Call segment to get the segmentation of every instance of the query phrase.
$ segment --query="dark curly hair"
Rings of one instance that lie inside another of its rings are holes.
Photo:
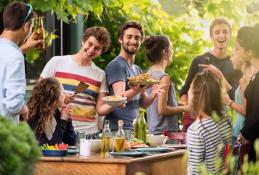
[[[221,84],[219,80],[215,75],[210,72],[206,71],[205,71],[201,73],[197,73],[192,83],[192,92],[193,96],[192,101],[192,110],[195,116],[199,116],[201,110],[205,112],[207,114],[211,116],[213,112],[216,112],[219,117],[223,116],[223,107],[221,97]]]
[[[32,94],[28,101],[27,105],[29,110],[28,123],[32,122],[33,118],[39,117],[39,119],[38,124],[36,129],[40,131],[41,134],[44,130],[45,126],[45,122],[53,118],[53,114],[58,107],[59,105],[59,100],[61,93],[61,84],[54,78],[47,78],[40,80],[35,86],[32,91]]]

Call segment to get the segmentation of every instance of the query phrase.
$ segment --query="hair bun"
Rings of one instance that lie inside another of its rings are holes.
[[[149,49],[152,48],[155,43],[155,36],[149,36],[145,38],[144,43],[143,43],[145,48]]]

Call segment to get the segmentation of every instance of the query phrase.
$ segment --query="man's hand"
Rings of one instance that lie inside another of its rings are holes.
[[[36,36],[37,35],[34,31],[28,38],[26,41],[21,47],[22,52],[24,53],[33,48],[37,48],[35,47],[39,48],[37,47],[42,46],[44,41],[40,39],[39,41]]]

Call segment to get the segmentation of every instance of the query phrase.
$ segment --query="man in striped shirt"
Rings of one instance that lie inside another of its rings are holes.
[[[106,82],[105,72],[95,65],[92,61],[93,60],[104,52],[108,50],[110,43],[110,35],[108,31],[103,27],[92,27],[87,29],[83,35],[82,46],[78,53],[73,55],[57,56],[53,57],[47,64],[41,74],[41,78],[54,77],[60,81],[64,88],[66,95],[65,102],[73,105],[72,119],[74,128],[76,131],[85,132],[90,138],[97,137],[99,131],[97,125],[97,119],[96,114],[105,115],[112,111],[112,107],[108,105],[104,104],[102,98],[108,94]],[[75,92],[76,87],[80,81],[85,83],[90,86],[82,93],[77,94],[73,99],[72,97]]]

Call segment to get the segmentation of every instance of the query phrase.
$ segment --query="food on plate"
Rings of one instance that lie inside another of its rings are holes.
[[[68,144],[57,144],[53,145],[43,144],[41,147],[42,150],[67,150],[68,148]]]
[[[131,81],[146,81],[151,80],[151,76],[150,73],[142,73],[142,74],[132,77],[128,77],[128,80]]]
[[[156,80],[152,78],[151,77],[150,73],[143,73],[137,76],[132,77],[128,77],[128,80],[131,85],[139,85],[137,84],[142,85],[153,84],[160,83],[160,81],[158,80]]]

